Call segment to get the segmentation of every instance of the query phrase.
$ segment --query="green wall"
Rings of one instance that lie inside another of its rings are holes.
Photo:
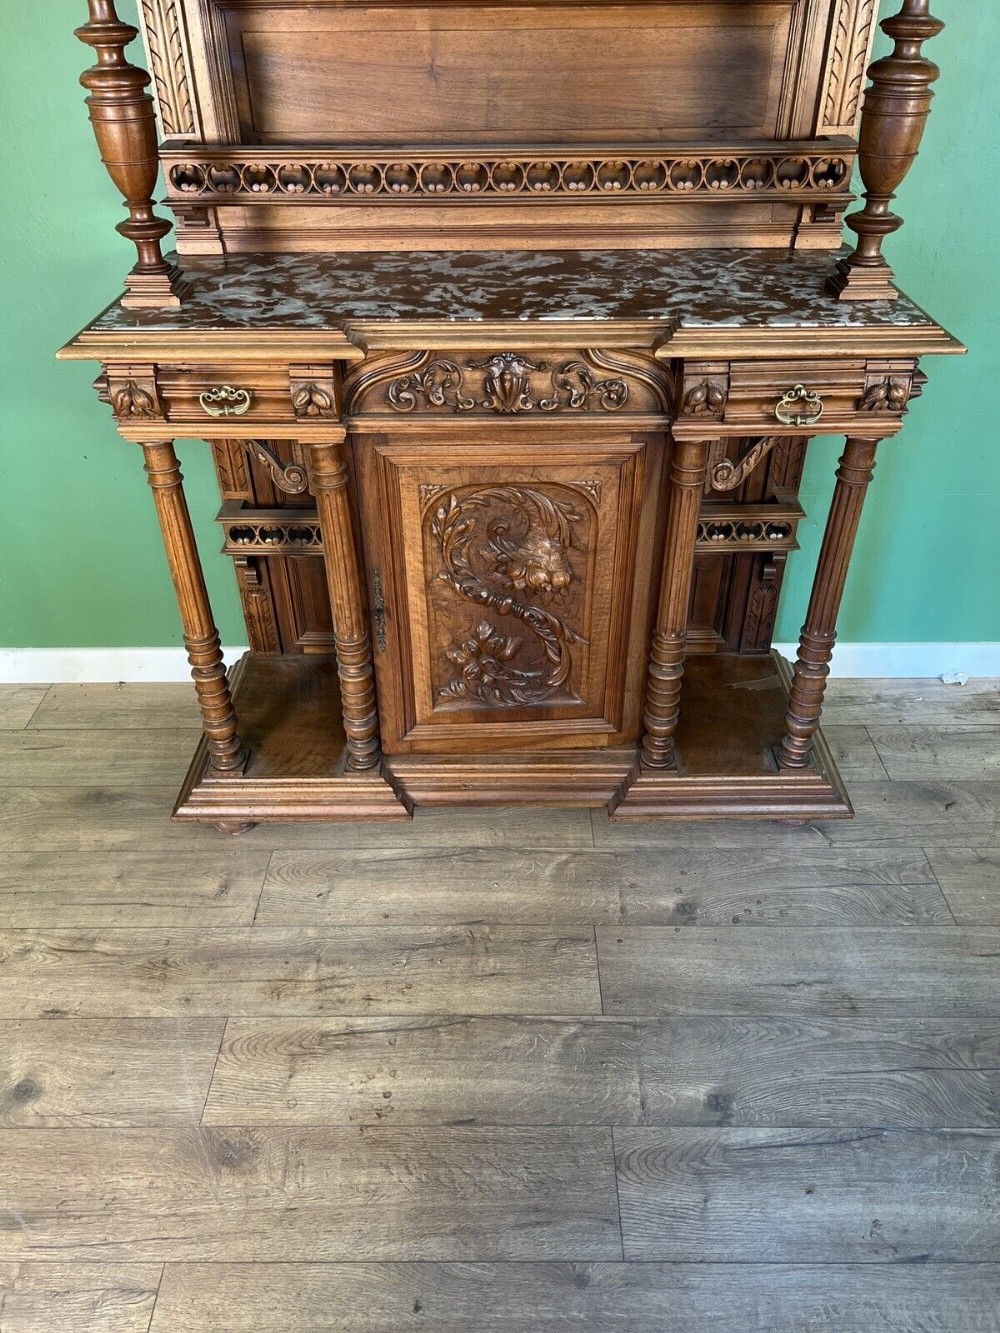
[[[112,230],[124,214],[99,161],[76,80],[89,55],[71,33],[87,12],[83,0],[47,0],[44,5],[5,4],[0,86],[5,189],[0,194],[0,271],[3,285],[0,420],[0,647],[160,646],[180,643],[172,596],[137,449],[120,441],[90,387],[97,366],[54,363],[54,351],[118,292],[131,250]],[[995,551],[1000,468],[994,393],[1000,373],[1000,347],[995,316],[1000,276],[994,232],[1000,197],[993,169],[1000,153],[994,52],[1000,43],[1000,14],[996,5],[938,0],[935,8],[950,25],[931,50],[944,71],[922,154],[902,192],[899,209],[911,222],[888,246],[900,283],[973,350],[967,359],[945,358],[924,363],[932,382],[912,409],[901,440],[884,445],[842,617],[841,639],[857,641],[1000,640],[1000,598]],[[219,536],[211,521],[217,506],[206,447],[194,442],[180,447],[223,640],[238,644],[244,637],[231,570],[217,552]],[[778,638],[797,634],[837,457],[835,440],[815,443],[804,484],[804,553],[793,559]],[[120,0],[121,16],[135,21],[135,0]]]

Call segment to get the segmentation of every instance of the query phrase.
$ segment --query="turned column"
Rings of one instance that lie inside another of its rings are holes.
[[[136,245],[139,261],[127,278],[123,305],[129,308],[177,308],[186,289],[180,269],[163,258],[161,243],[172,225],[155,214],[152,199],[159,173],[158,141],[153,99],[146,91],[151,79],[145,71],[130,64],[123,51],[139,35],[136,28],[119,20],[113,0],[88,0],[90,21],[75,32],[79,39],[96,51],[98,63],[81,76],[81,83],[91,92],[86,102],[103,162],[124,198],[130,217],[116,229]]]
[[[939,68],[922,54],[922,44],[939,33],[945,25],[929,14],[930,0],[904,0],[899,14],[882,22],[882,28],[895,42],[893,53],[869,67],[871,82],[865,96],[859,140],[859,167],[865,187],[865,209],[848,217],[845,224],[859,236],[855,251],[840,261],[829,283],[830,292],[843,300],[895,300],[899,294],[891,282],[892,271],[882,254],[883,240],[902,226],[902,219],[890,211],[890,204],[917,155],[933,97],[930,86],[939,76]]]
[[[681,687],[687,639],[687,629],[699,514],[706,476],[710,441],[674,441],[670,468],[666,540],[659,604],[651,651],[641,756],[643,764],[652,768],[676,767],[675,734],[679,720]]]
[[[808,765],[820,714],[836,636],[836,624],[866,493],[873,474],[878,441],[849,438],[837,472],[837,481],[825,531],[805,624],[801,632],[800,644],[785,721],[785,735],[777,751],[779,766],[783,768],[801,768]]]
[[[377,767],[381,760],[372,652],[350,502],[345,444],[341,443],[306,441],[309,453],[311,487],[317,506],[324,543],[326,576],[330,595],[344,720],[350,769],[363,770]]]
[[[172,441],[143,444],[146,471],[153,494],[181,617],[184,640],[199,701],[212,770],[223,775],[244,770],[247,755],[237,734],[237,721],[216,626],[213,617],[183,487],[183,479]]]

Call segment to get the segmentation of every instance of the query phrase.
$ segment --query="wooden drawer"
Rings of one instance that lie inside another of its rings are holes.
[[[290,422],[295,420],[287,368],[261,365],[235,367],[210,366],[162,367],[157,372],[157,383],[166,418],[171,421],[190,423],[231,421]]]
[[[780,425],[812,430],[820,423],[841,421],[857,413],[866,385],[866,366],[864,362],[822,361],[755,361],[732,363],[728,399],[723,418],[725,424],[744,426],[754,430],[765,431]]]

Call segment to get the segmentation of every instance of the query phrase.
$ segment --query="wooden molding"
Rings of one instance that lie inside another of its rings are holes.
[[[140,19],[154,87],[157,115],[162,141],[167,142],[201,136],[201,127],[194,98],[189,46],[183,17],[177,0],[141,0]]]
[[[837,0],[832,19],[831,37],[823,79],[820,116],[816,133],[826,135],[856,135],[861,112],[861,101],[866,71],[875,35],[878,0]]]

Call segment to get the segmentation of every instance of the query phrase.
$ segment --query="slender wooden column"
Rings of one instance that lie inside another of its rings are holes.
[[[800,768],[808,765],[814,736],[818,726],[836,635],[836,624],[866,493],[873,474],[878,441],[849,438],[837,472],[837,482],[826,526],[805,624],[801,633],[800,644],[785,721],[785,734],[776,754],[781,768]]]
[[[687,639],[687,628],[699,514],[706,476],[710,441],[683,441],[674,442],[669,477],[669,494],[665,548],[659,605],[651,652],[641,758],[644,765],[655,768],[670,768],[676,765],[674,737],[679,720],[681,687]]]
[[[172,441],[144,444],[145,468],[153,494],[182,620],[183,633],[199,702],[213,770],[230,775],[245,768],[246,754],[237,733],[237,721],[217,631],[213,617],[183,487],[183,479]]]
[[[113,0],[88,0],[90,21],[75,31],[78,38],[95,50],[99,63],[81,76],[81,82],[91,93],[86,101],[103,162],[124,197],[130,217],[116,229],[138,247],[138,263],[126,280],[127,291],[122,304],[130,308],[178,308],[186,288],[180,269],[163,258],[161,240],[171,231],[171,223],[155,215],[152,198],[159,172],[158,141],[153,100],[146,90],[151,80],[147,72],[130,64],[123,51],[139,35],[136,28],[119,20]]]
[[[303,441],[309,447],[311,486],[316,501],[324,541],[326,573],[331,602],[348,753],[348,768],[359,770],[375,768],[381,761],[371,644],[348,489],[346,450],[344,443]]]
[[[859,168],[866,188],[864,209],[848,217],[845,224],[858,235],[856,250],[840,262],[828,285],[832,293],[843,300],[895,300],[899,293],[891,283],[892,271],[882,254],[883,240],[902,226],[902,220],[888,208],[917,155],[933,97],[930,85],[939,77],[940,69],[922,54],[922,44],[939,33],[945,25],[929,14],[930,0],[904,0],[899,14],[882,22],[882,28],[895,42],[893,53],[869,67],[871,82],[865,97],[860,134]]]

